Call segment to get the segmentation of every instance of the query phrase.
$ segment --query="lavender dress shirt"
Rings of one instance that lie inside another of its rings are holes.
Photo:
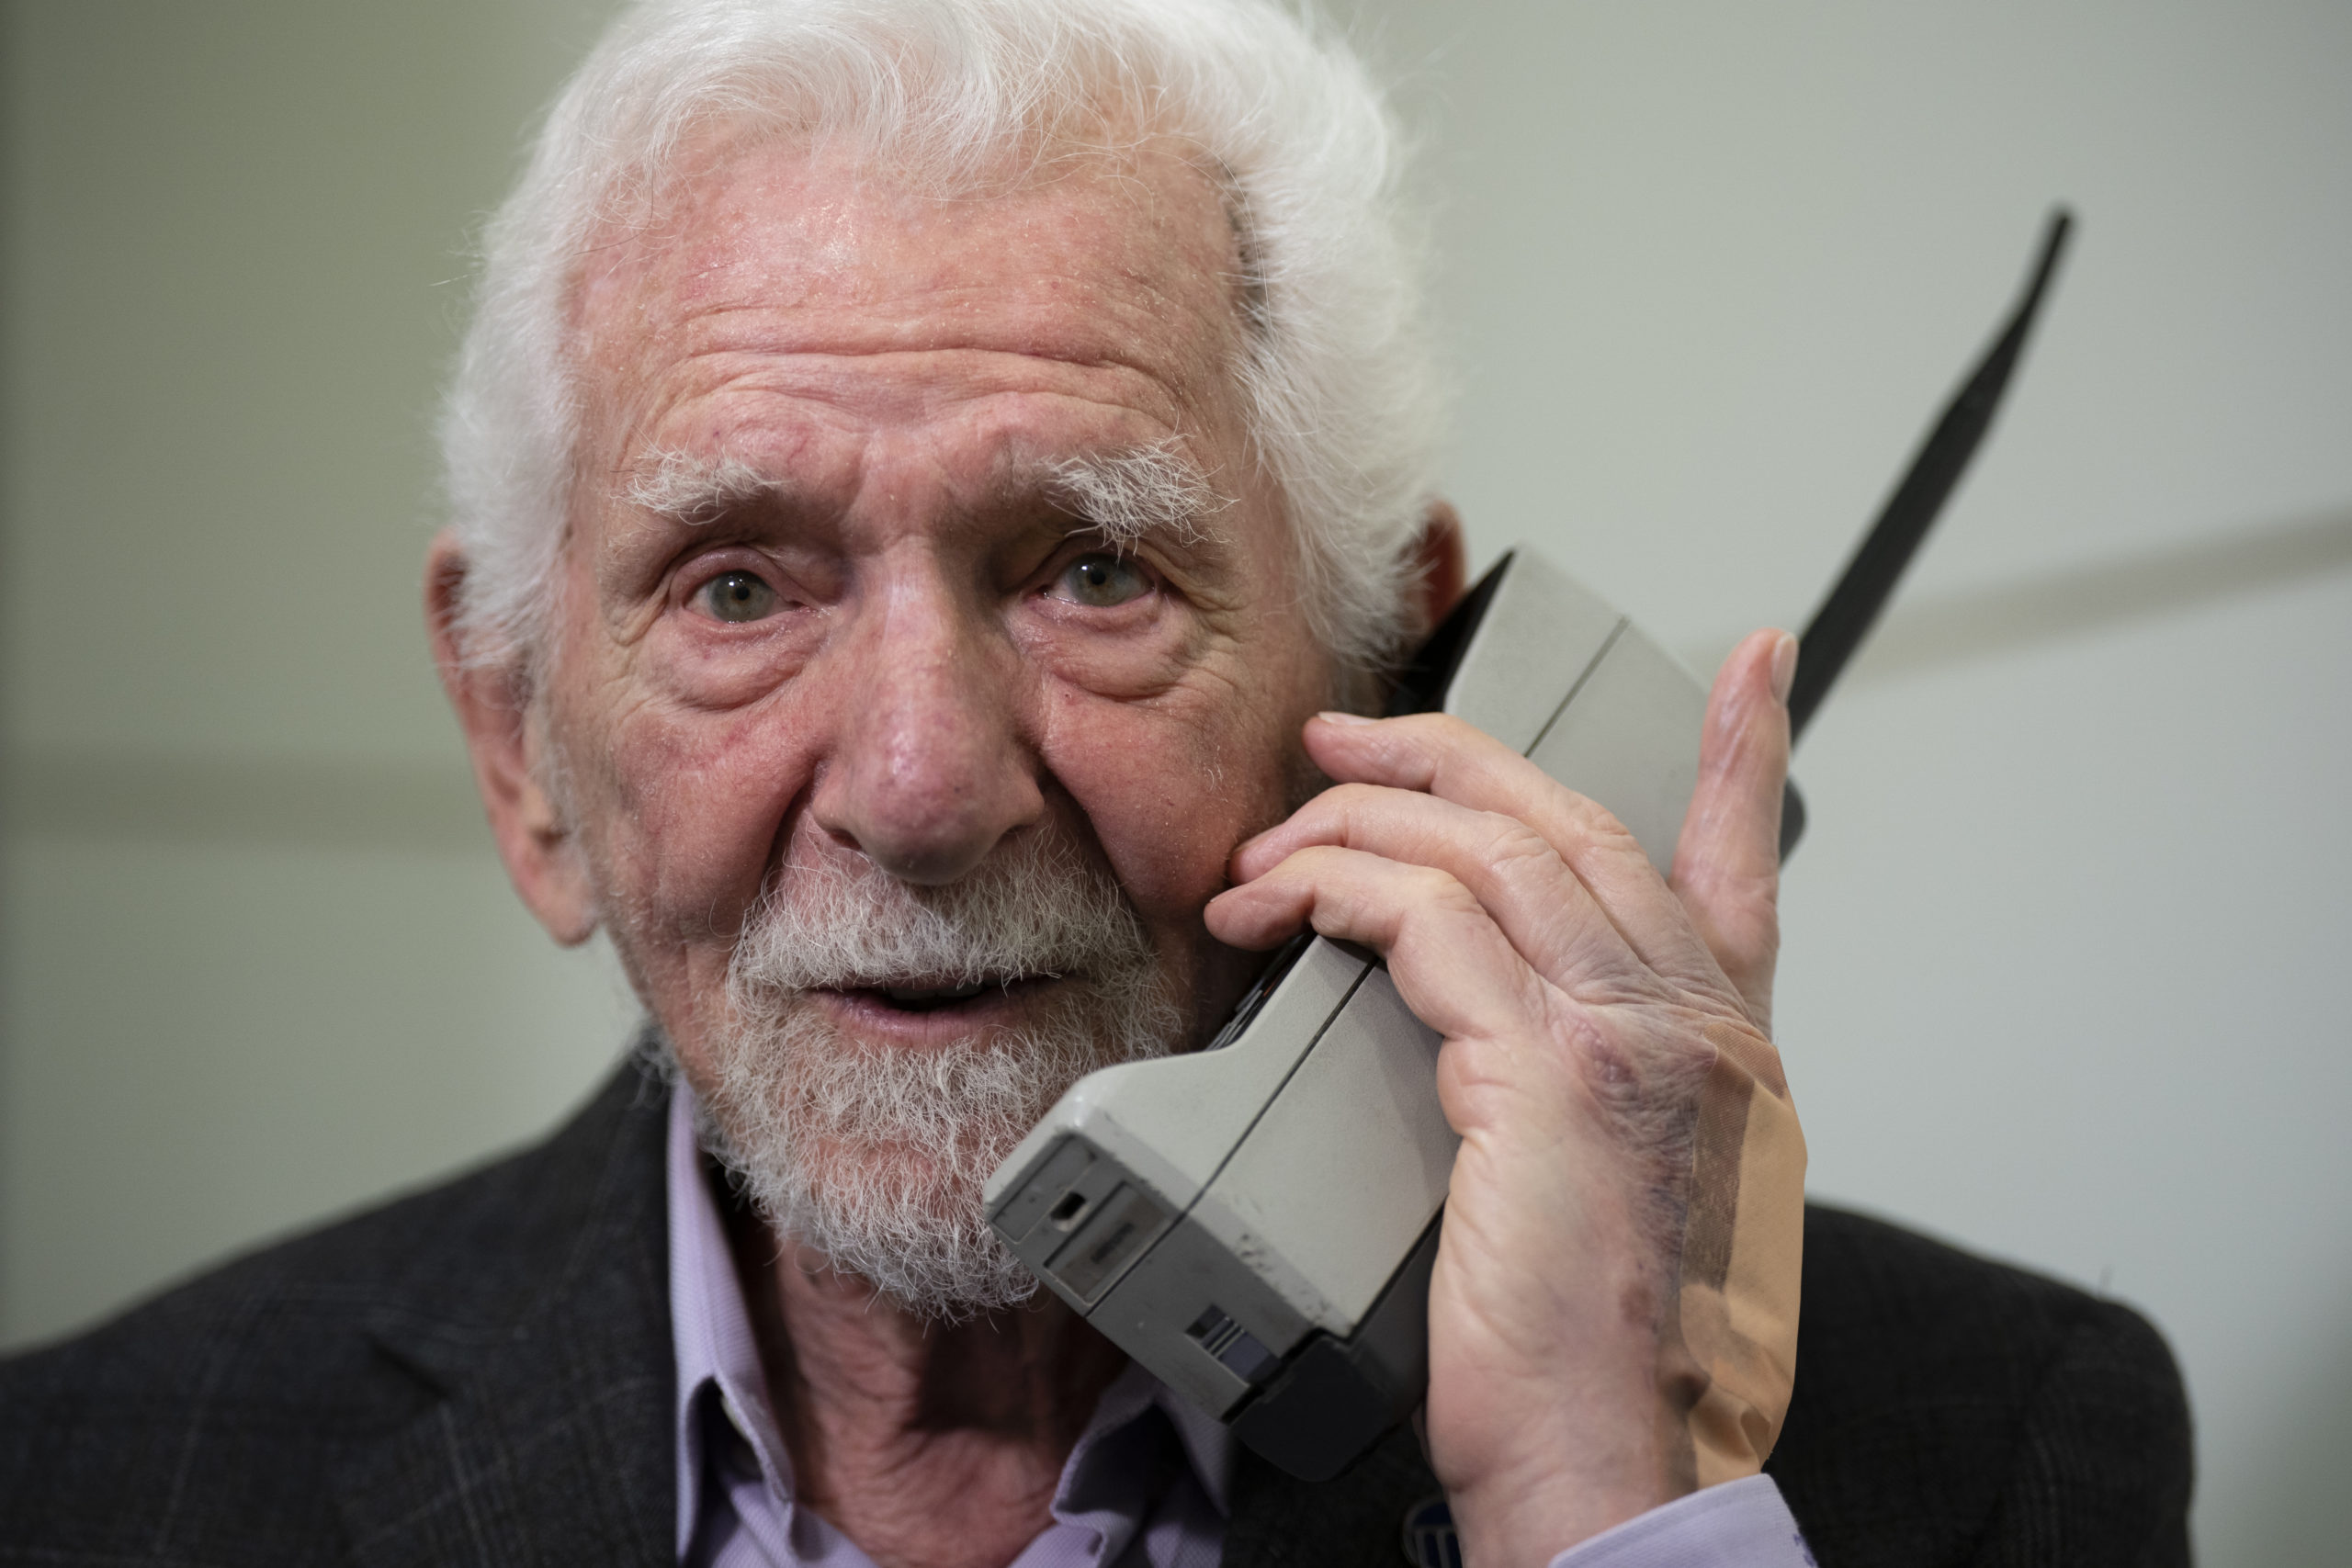
[[[681,1083],[672,1098],[667,1150],[670,1290],[676,1365],[677,1557],[690,1568],[873,1568],[867,1556],[827,1520],[796,1505],[788,1454],[779,1432],[726,1235],[696,1145],[692,1093]],[[1232,1452],[1229,1433],[1133,1364],[1106,1392],[1067,1461],[1050,1507],[1051,1522],[1015,1559],[1011,1568],[1216,1568],[1222,1554]],[[1800,1568],[1813,1561],[1773,1482],[1763,1475],[1691,1495],[1558,1554],[1549,1568]]]

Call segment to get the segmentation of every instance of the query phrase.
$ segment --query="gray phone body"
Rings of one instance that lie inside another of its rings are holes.
[[[1408,1011],[1375,954],[1318,937],[1306,941],[1253,991],[1207,1050],[1101,1070],[1077,1082],[988,1179],[983,1201],[992,1224],[1022,1262],[1126,1352],[1272,1461],[1306,1480],[1332,1476],[1412,1411],[1426,1389],[1426,1296],[1457,1139],[1440,1110],[1433,1070],[1440,1038]],[[1624,616],[1524,546],[1505,564],[1446,685],[1442,707],[1529,756],[1556,780],[1608,807],[1666,872],[1695,782],[1706,690]]]

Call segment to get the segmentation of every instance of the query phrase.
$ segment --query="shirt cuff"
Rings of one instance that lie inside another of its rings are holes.
[[[1815,1560],[1772,1478],[1760,1474],[1700,1490],[1626,1521],[1554,1557],[1548,1568],[1815,1568]]]

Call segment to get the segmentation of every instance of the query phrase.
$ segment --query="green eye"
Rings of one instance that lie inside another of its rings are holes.
[[[1132,561],[1106,553],[1091,553],[1075,559],[1063,572],[1057,582],[1063,595],[1072,602],[1091,607],[1114,607],[1137,598],[1148,590],[1149,583],[1142,570]]]
[[[713,617],[723,622],[744,623],[764,618],[775,611],[778,596],[775,589],[758,576],[749,571],[734,570],[717,576],[701,590],[700,596]]]

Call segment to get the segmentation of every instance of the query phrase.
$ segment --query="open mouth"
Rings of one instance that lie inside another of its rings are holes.
[[[1012,998],[1061,977],[1050,975],[1006,976],[934,984],[919,981],[842,988],[841,995],[901,1012],[926,1013]]]

